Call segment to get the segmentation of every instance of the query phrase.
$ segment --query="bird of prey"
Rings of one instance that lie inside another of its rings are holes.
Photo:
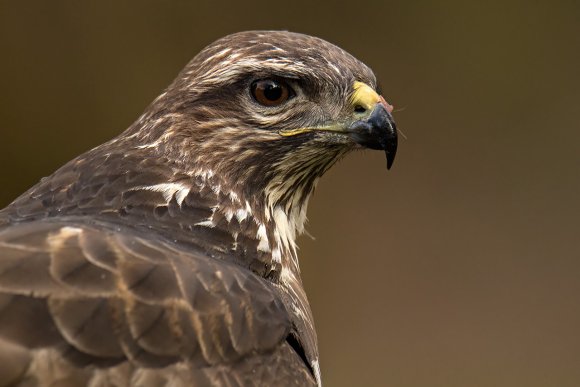
[[[321,39],[296,33],[273,31],[257,31],[232,34],[214,42],[192,59],[172,83],[124,133],[67,163],[0,211],[0,386],[321,386],[319,357],[312,315],[301,280],[295,238],[303,232],[308,201],[320,177],[340,158],[357,147],[384,150],[390,168],[396,152],[397,136],[391,107],[379,93],[375,76],[368,67],[343,50]]]

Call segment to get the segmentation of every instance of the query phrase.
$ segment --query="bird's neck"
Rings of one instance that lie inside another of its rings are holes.
[[[192,186],[178,185],[167,187],[174,192],[166,192],[165,197],[182,198],[180,206],[186,205],[190,195],[203,194],[202,201],[209,201],[214,203],[211,207],[211,211],[205,219],[195,222],[193,226],[228,234],[232,239],[228,251],[242,261],[251,259],[250,268],[264,276],[285,277],[291,274],[299,277],[296,240],[297,236],[304,232],[304,225],[306,221],[306,211],[310,194],[314,187],[315,183],[310,187],[310,192],[305,193],[300,190],[293,192],[286,192],[284,196],[290,199],[283,203],[277,200],[268,189],[258,192],[253,191],[248,182],[241,186],[222,181],[209,169],[201,169],[193,172]],[[299,187],[288,187],[291,189]]]

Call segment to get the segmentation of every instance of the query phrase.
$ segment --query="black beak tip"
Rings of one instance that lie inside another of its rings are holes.
[[[389,171],[394,162],[396,154],[397,146],[397,139],[396,137],[394,138],[389,140],[386,145],[385,147],[385,151],[387,162],[387,168]]]
[[[394,162],[398,144],[397,131],[396,125],[390,113],[383,104],[378,104],[369,119],[369,123],[371,124],[380,138],[381,148],[385,151],[387,162],[387,170],[390,170]]]
[[[391,113],[387,113],[388,117],[388,128],[386,137],[386,141],[384,143],[384,148],[386,156],[387,162],[387,170],[390,170],[394,162],[397,150],[398,144],[397,128],[395,123],[390,114]]]

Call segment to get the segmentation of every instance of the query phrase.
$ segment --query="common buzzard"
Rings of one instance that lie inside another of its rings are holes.
[[[389,168],[394,160],[397,138],[391,107],[378,92],[375,76],[367,66],[336,46],[317,38],[291,32],[257,31],[228,35],[205,48],[184,68],[175,80],[124,133],[72,160],[0,211],[0,386],[300,386],[321,385],[316,335],[311,312],[301,281],[295,239],[304,229],[308,200],[320,177],[340,158],[353,149],[364,147],[385,150]]]

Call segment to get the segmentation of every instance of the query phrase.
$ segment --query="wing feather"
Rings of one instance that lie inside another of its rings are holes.
[[[275,286],[241,267],[196,253],[164,240],[147,238],[132,230],[98,224],[87,225],[52,221],[35,221],[13,225],[0,231],[0,359],[13,357],[25,362],[12,368],[11,378],[21,375],[23,380],[52,380],[38,363],[49,358],[61,365],[69,363],[70,379],[86,377],[93,381],[129,378],[134,381],[149,380],[168,379],[197,381],[198,385],[210,385],[216,380],[244,386],[242,372],[256,373],[256,369],[247,369],[249,362],[287,350],[285,339],[291,328],[288,314]],[[91,372],[77,368],[92,364]],[[0,385],[6,380],[0,373]],[[172,369],[171,377],[165,372]],[[129,386],[132,381],[124,379]]]

